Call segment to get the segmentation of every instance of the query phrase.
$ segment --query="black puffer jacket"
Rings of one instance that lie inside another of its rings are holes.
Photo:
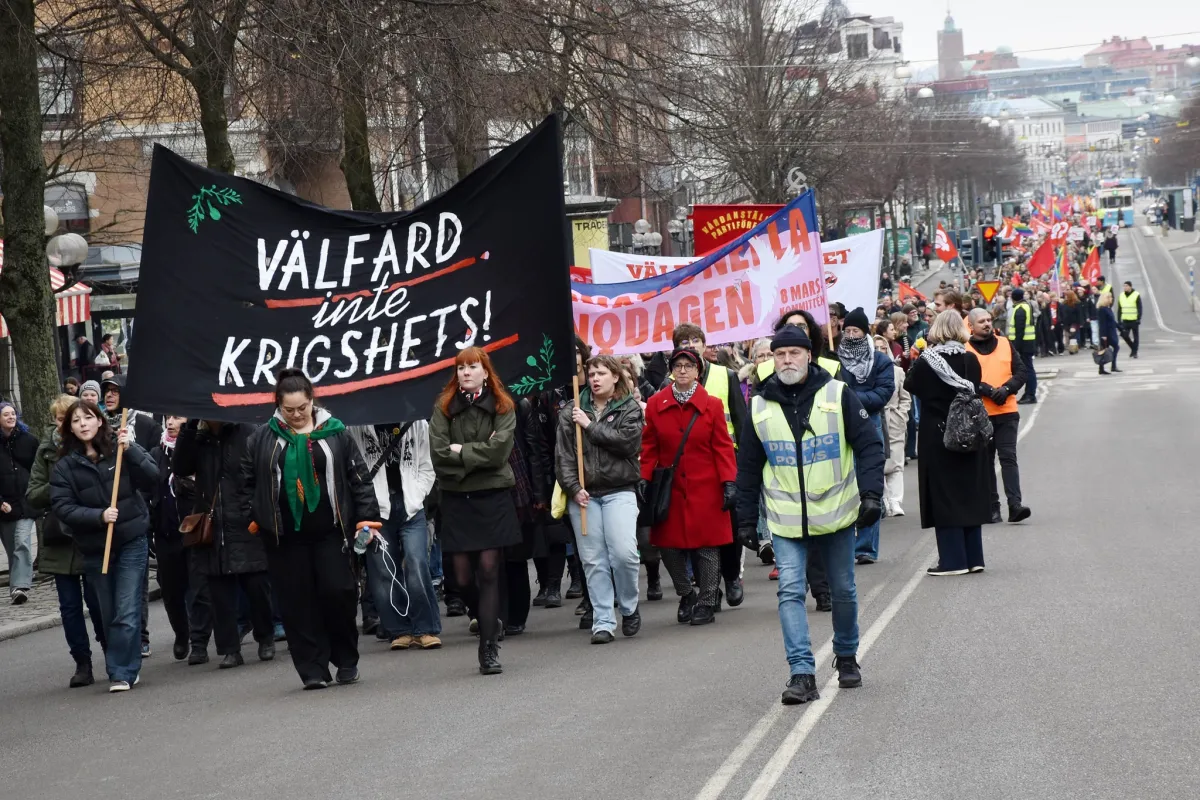
[[[8,436],[0,434],[0,502],[8,503],[11,508],[7,514],[0,512],[0,521],[9,521],[32,518],[37,516],[28,503],[25,496],[28,489],[30,474],[36,455],[39,443],[37,437],[28,431],[17,427]]]
[[[277,544],[289,531],[280,531],[280,491],[281,461],[287,444],[272,431],[269,425],[262,425],[252,433],[246,443],[241,463],[238,504],[244,517],[257,525],[259,536],[268,537]],[[348,543],[354,540],[356,522],[365,521],[381,521],[380,509],[365,462],[349,431],[344,431],[336,435],[314,442],[314,447],[326,446],[333,471],[333,482],[338,490],[330,496],[334,503],[334,514]],[[331,416],[323,409],[317,409],[317,425],[323,424]],[[328,483],[322,478],[322,487]]]
[[[110,506],[117,453],[113,454],[94,463],[85,456],[74,452],[67,454],[55,464],[50,483],[51,506],[54,514],[67,526],[67,532],[86,556],[103,553],[107,526],[102,517],[103,511]],[[152,492],[157,479],[157,467],[147,452],[135,443],[131,443],[124,455],[117,500],[118,519],[114,526],[113,545],[118,547],[148,534],[150,530],[150,519],[148,507],[140,492]]]
[[[249,532],[249,518],[241,504],[240,492],[241,466],[254,426],[246,424],[223,423],[217,432],[203,422],[189,424],[179,434],[173,459],[173,469],[178,476],[194,476],[195,490],[191,505],[179,509],[180,517],[213,510],[213,546],[192,548],[192,556],[201,574],[212,575],[244,574],[265,571],[267,567],[266,553],[261,537]]]

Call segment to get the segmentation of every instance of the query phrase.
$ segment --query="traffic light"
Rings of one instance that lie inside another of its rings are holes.
[[[993,226],[989,225],[984,227],[982,233],[982,259],[985,264],[995,262],[999,260],[999,249],[1000,243],[998,230]]]

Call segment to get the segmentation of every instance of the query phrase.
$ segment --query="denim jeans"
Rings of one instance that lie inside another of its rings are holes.
[[[110,557],[109,571],[107,575],[101,573],[103,554],[85,555],[85,573],[95,584],[107,641],[106,662],[109,680],[134,682],[140,671],[141,663],[141,617],[143,601],[143,583],[148,557],[148,540],[145,535],[119,546],[114,543]]]
[[[857,530],[855,549],[855,556],[866,556],[876,561],[879,556],[880,521],[877,520],[874,524]],[[881,416],[877,414],[870,417],[882,443],[883,440]]]
[[[432,520],[427,519],[428,536],[431,543],[429,558],[429,567],[431,576],[435,585],[442,583],[444,579],[443,554],[440,539],[436,534],[436,527]]]
[[[786,656],[791,674],[816,674],[805,605],[807,564],[810,548],[816,548],[824,559],[832,600],[833,650],[835,655],[856,655],[859,643],[858,611],[854,567],[855,530],[851,527],[837,532],[803,539],[785,538],[777,535],[773,537],[776,565],[779,569],[778,602]]]
[[[104,648],[105,642],[103,619],[96,590],[92,578],[80,575],[55,575],[55,585],[58,596],[64,634],[72,656],[77,664],[90,664],[92,656],[87,628],[87,618],[84,612],[85,603],[92,620],[97,642]]]
[[[35,519],[19,519],[0,522],[0,541],[8,558],[10,573],[10,589],[28,589],[32,588],[33,570],[32,543],[35,530]]]
[[[430,571],[430,544],[424,511],[420,511],[411,519],[404,521],[405,508],[402,495],[398,492],[391,497],[393,513],[384,523],[380,532],[387,544],[387,559],[382,548],[375,544],[366,552],[368,584],[384,632],[391,638],[403,635],[436,635],[441,633],[440,613]],[[393,585],[391,568],[396,574],[396,578],[404,586],[404,591]]]
[[[613,612],[614,594],[622,616],[629,616],[637,611],[639,595],[638,581],[640,561],[636,533],[638,510],[635,492],[628,490],[590,499],[587,509],[587,535],[581,535],[581,509],[572,499],[567,504],[573,528],[576,532],[575,542],[584,570],[590,599],[593,606],[593,633],[604,631],[613,632],[616,628],[616,620]]]

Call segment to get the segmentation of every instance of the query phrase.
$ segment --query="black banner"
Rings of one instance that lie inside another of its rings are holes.
[[[435,396],[450,377],[457,352],[473,344],[488,350],[502,379],[517,394],[527,394],[569,382],[575,366],[568,266],[569,258],[557,119],[552,117],[445,193],[412,212],[376,214],[323,208],[249,180],[202,168],[157,145],[154,151],[125,403],[136,409],[230,421],[263,421],[272,413],[274,373],[289,365],[306,370],[323,402],[348,425],[429,418]]]

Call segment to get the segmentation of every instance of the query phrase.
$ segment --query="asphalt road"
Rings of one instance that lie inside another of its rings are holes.
[[[933,560],[932,536],[918,529],[915,463],[909,467],[907,517],[884,521],[881,563],[858,569],[864,688],[830,690],[829,615],[812,615],[823,701],[807,707],[783,708],[777,698],[787,676],[772,585],[764,567],[748,563],[746,605],[720,614],[717,624],[694,630],[673,623],[675,602],[645,603],[642,634],[604,647],[590,646],[569,608],[532,611],[528,633],[503,644],[504,675],[481,678],[465,619],[446,620],[443,651],[393,653],[364,640],[361,684],[305,694],[285,656],[226,672],[170,662],[170,632],[158,603],[152,621],[154,651],[134,692],[109,696],[103,686],[66,690],[72,666],[59,629],[0,643],[0,796],[7,798],[221,798],[263,794],[282,797],[627,798],[868,797],[883,798],[1194,798],[1200,785],[1194,745],[1200,738],[1200,692],[1189,671],[1200,649],[1194,631],[1200,542],[1191,523],[1200,513],[1189,456],[1200,448],[1196,398],[1200,383],[1200,331],[1161,248],[1124,233],[1117,275],[1156,297],[1166,331],[1148,306],[1142,359],[1122,362],[1125,374],[1101,379],[1086,354],[1051,360],[1059,368],[1020,445],[1023,488],[1034,515],[1028,523],[985,528],[987,573],[959,578],[927,578],[922,572]],[[1151,281],[1145,288],[1139,252]]]

